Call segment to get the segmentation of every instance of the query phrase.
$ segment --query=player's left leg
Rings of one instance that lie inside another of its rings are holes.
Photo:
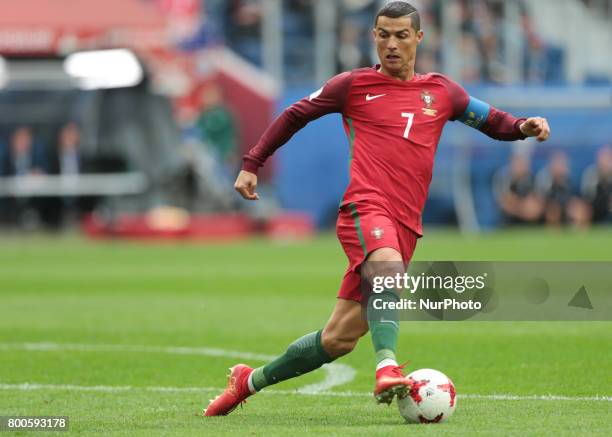
[[[390,288],[378,293],[369,293],[363,296],[364,302],[367,302],[367,317],[372,340],[376,356],[376,383],[374,394],[378,402],[390,404],[395,396],[404,394],[408,388],[409,384],[396,360],[396,350],[399,331],[399,319],[397,310],[391,309],[386,305],[396,303],[400,297],[396,289]],[[361,274],[364,280],[370,285],[374,283],[374,278],[393,278],[404,273],[405,269],[401,253],[394,248],[386,247],[375,250],[371,253],[361,268]],[[376,309],[382,307],[387,309]]]
[[[397,310],[392,309],[394,305],[383,305],[396,303],[400,298],[400,291],[392,287],[383,289],[381,293],[373,293],[374,278],[392,278],[405,273],[407,264],[410,260],[415,249],[418,235],[390,217],[385,209],[373,202],[369,204],[360,203],[349,205],[350,209],[341,210],[339,225],[339,236],[350,262],[349,268],[339,295],[343,297],[360,301],[365,309],[368,323],[376,355],[376,383],[374,394],[379,403],[390,403],[394,396],[405,392],[409,384],[396,360],[395,354],[399,330],[399,319]],[[346,215],[350,211],[350,218]]]
[[[378,299],[378,306],[399,300],[399,295],[395,289],[391,288],[378,293],[371,293],[363,298],[368,300],[367,306],[368,322],[376,354],[377,370],[389,364],[397,365],[395,354],[399,327],[399,323],[397,310],[374,310],[373,299]],[[395,248],[381,248],[371,253],[361,268],[361,275],[369,284],[373,284],[375,278],[395,277],[397,274],[402,275],[405,270],[401,254]]]

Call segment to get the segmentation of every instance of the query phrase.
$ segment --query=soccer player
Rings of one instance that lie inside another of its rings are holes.
[[[373,33],[380,65],[346,72],[333,77],[319,90],[288,108],[268,129],[257,144],[244,158],[244,163],[234,187],[247,200],[257,200],[257,171],[273,153],[309,122],[329,113],[341,113],[350,146],[350,183],[341,203],[336,232],[349,261],[333,313],[323,329],[306,335],[293,342],[282,356],[255,370],[242,363],[232,367],[226,391],[210,402],[204,413],[208,416],[226,415],[253,394],[273,384],[308,373],[352,351],[359,339],[370,331],[377,361],[374,395],[379,403],[391,403],[395,395],[403,395],[411,385],[397,362],[395,354],[399,327],[393,316],[368,321],[362,314],[360,282],[378,276],[392,276],[410,261],[418,239],[422,236],[422,213],[431,179],[436,150],[445,122],[457,120],[498,140],[511,141],[534,137],[541,141],[549,139],[550,131],[547,121],[541,118],[518,119],[468,95],[461,86],[441,74],[415,74],[415,60],[418,46],[424,37],[418,11],[405,1],[392,1],[377,13]],[[391,301],[399,299],[395,290],[388,290],[377,297]]]

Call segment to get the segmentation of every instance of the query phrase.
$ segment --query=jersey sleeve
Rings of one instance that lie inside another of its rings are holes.
[[[244,156],[242,169],[250,172],[255,173],[276,150],[290,140],[292,136],[310,122],[330,113],[343,113],[346,99],[353,77],[353,72],[345,72],[332,78],[320,89],[309,96],[299,101],[288,108],[278,117],[266,131],[256,145]]]
[[[441,74],[434,74],[440,81],[448,93],[450,104],[450,113],[449,120],[452,121],[458,120],[465,112],[469,104],[470,96],[463,87],[449,78]]]
[[[521,132],[520,127],[527,119],[525,118],[516,118],[511,114],[500,110],[491,106],[486,122],[480,130],[491,138],[502,141],[512,141],[523,140],[528,137]]]
[[[520,130],[520,126],[527,119],[523,118],[517,118],[510,114],[494,107],[469,95],[465,89],[455,82],[443,76],[441,76],[448,91],[451,103],[451,115],[449,119],[452,121],[458,120],[463,123],[482,132],[493,139],[504,141],[512,141],[521,140],[527,138]]]

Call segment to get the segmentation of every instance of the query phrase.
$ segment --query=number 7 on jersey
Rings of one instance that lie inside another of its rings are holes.
[[[413,125],[414,115],[416,114],[412,113],[402,113],[402,117],[408,119],[406,128],[404,134],[404,139],[408,139],[412,125]]]

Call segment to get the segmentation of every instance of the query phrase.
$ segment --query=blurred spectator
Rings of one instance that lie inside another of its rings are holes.
[[[80,149],[81,134],[79,126],[73,122],[69,122],[60,128],[55,146],[51,152],[51,161],[50,170],[51,174],[65,176],[76,176],[81,173],[82,163]],[[44,213],[42,218],[46,225],[55,228],[60,226],[68,219],[77,218],[82,205],[85,200],[81,198],[67,197],[50,197],[45,200],[45,204]]]
[[[80,129],[76,123],[70,122],[63,126],[59,132],[58,139],[55,150],[53,151],[51,165],[51,173],[59,175],[76,175],[80,173],[81,168],[80,145]]]
[[[238,165],[238,160],[237,151],[238,145],[237,136],[237,124],[231,111],[224,103],[223,91],[219,86],[212,84],[205,88],[202,94],[202,98],[204,109],[198,120],[198,126],[201,130],[203,142],[209,146],[217,159],[228,171],[233,173],[234,167]]]
[[[462,1],[461,3],[466,10],[464,22],[462,28],[463,32],[471,35],[478,50],[480,59],[480,76],[475,79],[469,78],[461,79],[464,81],[475,81],[482,80],[488,82],[501,82],[504,80],[503,75],[503,67],[501,64],[502,53],[501,49],[503,36],[501,23],[503,14],[503,6],[498,2],[494,2],[483,0],[475,0],[468,2]],[[472,68],[469,60],[462,63],[463,70]]]
[[[463,32],[459,41],[459,45],[462,62],[461,74],[460,81],[464,83],[469,82],[476,82],[482,79],[486,80],[490,80],[489,70],[487,66],[486,60],[483,56],[481,45],[475,35],[468,32]]]
[[[587,227],[590,223],[590,208],[585,202],[574,194],[570,178],[570,170],[567,155],[563,152],[556,152],[552,156],[548,165],[538,177],[537,183],[538,189],[545,200],[544,213],[544,218],[547,225],[554,227],[569,223],[578,227]]]
[[[339,46],[337,50],[337,71],[341,72],[353,70],[353,69],[367,66],[370,64],[370,60],[366,53],[361,48],[361,41],[362,33],[359,26],[348,20],[344,20],[340,27]]]
[[[581,0],[588,8],[592,9],[594,13],[599,14],[607,15],[609,19],[612,18],[612,2],[605,0]]]
[[[422,74],[435,71],[440,71],[441,49],[441,37],[439,29],[436,22],[438,11],[433,3],[428,7],[423,6],[420,2],[414,2],[413,5],[420,11],[421,19],[421,27],[425,30],[426,35],[419,47],[419,54],[416,59],[416,67],[417,72]]]
[[[7,144],[4,140],[4,138],[0,138],[0,176],[5,176],[5,170],[7,166],[7,162],[9,158],[9,149]]]
[[[241,55],[251,62],[257,65],[262,65],[261,28],[262,12],[262,6],[260,0],[231,0],[227,2],[226,11],[227,22],[226,31],[226,39],[229,46]]]
[[[542,216],[544,205],[543,199],[537,193],[535,187],[535,179],[531,171],[529,158],[523,154],[516,153],[513,156],[508,169],[502,169],[495,179],[495,191],[499,205],[509,223],[514,224],[533,224],[539,222]]]
[[[597,162],[584,172],[582,184],[582,194],[584,199],[590,204],[592,211],[592,222],[608,222],[612,220],[612,145],[607,145],[601,148],[597,156]]]
[[[3,177],[8,175],[4,172],[8,166],[9,155],[9,151],[8,144],[4,141],[4,137],[0,141],[0,176]],[[9,222],[11,217],[10,216],[11,201],[5,197],[0,196],[0,224],[4,224]]]
[[[336,54],[337,72],[348,71],[357,68],[369,66],[376,62],[371,57],[372,50],[371,33],[373,26],[373,17],[377,13],[378,4],[372,0],[344,0],[339,3],[339,17],[341,17],[338,28],[338,41]]]
[[[44,174],[47,164],[42,147],[34,142],[33,133],[29,127],[22,126],[14,130],[10,138],[7,154],[4,160],[2,175],[10,177],[17,176],[21,177]],[[2,199],[0,207],[2,221],[12,224],[18,224],[25,228],[33,228],[46,214],[47,204],[43,198],[9,197]]]
[[[218,22],[214,20],[206,20],[206,2],[203,0],[156,0],[158,4],[158,8],[166,15],[168,22],[168,31],[170,39],[177,47],[187,51],[203,48],[215,41],[218,33]],[[215,12],[219,5],[213,4],[210,8]]]
[[[34,143],[33,136],[31,129],[27,127],[20,127],[15,130],[11,136],[7,158],[4,161],[3,175],[8,176],[25,176],[33,174],[45,174],[46,162],[43,151],[38,145]]]
[[[199,94],[198,102],[202,107],[202,111],[195,119],[188,117],[183,127],[184,135],[183,153],[186,158],[186,164],[173,183],[172,191],[177,193],[173,198],[180,198],[180,204],[189,211],[218,209],[219,210],[232,209],[235,197],[232,193],[233,181],[240,165],[238,137],[238,124],[234,115],[225,103],[223,89],[214,83],[207,83]]]
[[[284,42],[283,45],[283,56],[285,68],[285,77],[293,84],[310,84],[315,74],[314,62],[315,56],[315,44],[313,44],[315,36],[314,3],[310,0],[285,0],[283,3],[283,17],[282,30]]]

